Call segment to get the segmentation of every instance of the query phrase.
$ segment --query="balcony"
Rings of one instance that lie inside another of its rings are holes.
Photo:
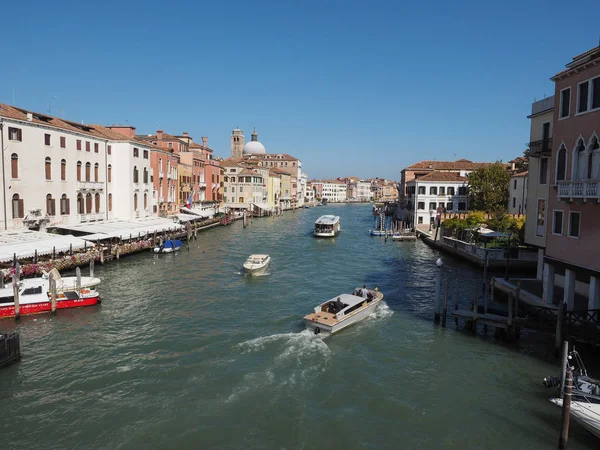
[[[80,182],[77,182],[77,190],[103,190],[105,184],[106,183],[102,182],[82,181],[78,181]]]
[[[164,178],[164,173],[163,171],[159,171],[159,178],[162,178],[160,179]]]
[[[171,173],[168,173],[167,175],[167,179],[174,179],[174,178]]]
[[[552,137],[547,139],[530,142],[529,145],[530,157],[535,157],[550,156],[552,149]]]
[[[570,180],[568,181],[558,181],[558,197],[564,200],[570,201],[574,199],[593,200],[600,200],[600,180]]]
[[[206,189],[206,182],[199,182],[198,184],[201,190],[202,189]]]
[[[164,203],[164,196],[161,195],[159,198],[159,202],[162,203]]]

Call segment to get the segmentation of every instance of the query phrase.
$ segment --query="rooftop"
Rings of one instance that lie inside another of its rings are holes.
[[[492,163],[479,162],[475,162],[465,159],[460,159],[456,161],[446,161],[424,160],[405,168],[404,170],[416,170],[420,169],[429,170],[476,170]]]
[[[416,182],[467,182],[469,178],[460,175],[458,172],[443,172],[435,171],[411,181]]]

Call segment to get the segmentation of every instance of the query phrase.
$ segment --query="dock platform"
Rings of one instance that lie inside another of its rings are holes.
[[[0,368],[4,367],[16,362],[21,359],[20,349],[20,345],[19,334],[15,332],[11,332],[7,333],[0,333]]]

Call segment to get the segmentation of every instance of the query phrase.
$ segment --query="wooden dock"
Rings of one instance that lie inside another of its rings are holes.
[[[0,333],[0,368],[4,367],[16,362],[21,359],[20,349],[20,345],[19,334],[15,332],[8,333]]]

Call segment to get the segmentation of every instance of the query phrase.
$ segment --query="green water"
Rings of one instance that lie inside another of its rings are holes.
[[[23,361],[0,371],[0,403],[4,419],[0,422],[0,449],[121,448],[234,449],[556,449],[561,411],[547,400],[554,393],[540,385],[544,375],[557,375],[557,365],[543,355],[548,347],[533,336],[525,335],[518,346],[508,346],[489,338],[455,331],[453,321],[448,329],[434,328],[432,302],[436,254],[420,242],[394,242],[366,235],[372,223],[369,205],[336,205],[288,212],[283,217],[258,219],[244,230],[241,223],[204,232],[177,255],[140,254],[95,269],[101,279],[102,306],[24,318],[16,327],[13,320],[0,321],[1,328],[21,332]],[[371,318],[324,340],[303,330],[301,318],[317,304],[364,283],[385,293],[384,303]],[[464,264],[445,258],[444,272],[450,277],[450,293],[463,289],[469,298],[482,276]],[[343,233],[335,239],[314,239],[310,233],[316,217],[330,212],[341,216]],[[239,274],[242,263],[250,253],[269,253],[273,259],[269,275],[249,279]],[[570,449],[598,449],[598,442],[575,423],[571,428]]]

